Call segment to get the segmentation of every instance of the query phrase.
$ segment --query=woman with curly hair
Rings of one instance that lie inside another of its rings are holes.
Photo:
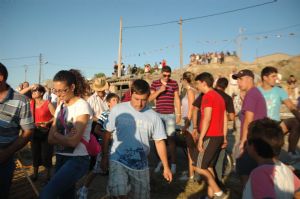
[[[59,99],[60,103],[57,107],[55,112],[54,121],[50,130],[48,140],[51,144],[55,144],[56,154],[56,160],[55,173],[51,180],[44,188],[40,195],[40,199],[66,198],[70,199],[75,198],[75,185],[78,180],[85,175],[88,170],[89,164],[89,156],[85,145],[82,140],[89,141],[92,122],[92,112],[88,103],[83,99],[81,97],[86,91],[87,86],[84,78],[78,70],[72,69],[68,71],[64,70],[60,71],[55,75],[53,80],[54,84],[54,88]]]

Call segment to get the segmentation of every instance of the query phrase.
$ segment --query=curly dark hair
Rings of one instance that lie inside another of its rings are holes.
[[[66,82],[68,86],[71,86],[73,83],[75,86],[74,95],[76,96],[83,97],[88,92],[89,86],[86,80],[79,70],[75,69],[71,69],[69,70],[62,70],[57,73],[56,74],[53,79],[54,83],[56,81],[62,81]]]

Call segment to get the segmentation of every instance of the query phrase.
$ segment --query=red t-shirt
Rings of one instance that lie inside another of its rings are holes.
[[[37,108],[36,107],[34,112],[33,113],[34,105],[34,100],[31,100],[30,103],[30,107],[32,112],[34,116],[34,122],[36,123],[43,122],[47,122],[52,119],[53,116],[52,115],[48,107],[48,106],[50,102],[47,100],[42,104],[43,105]]]
[[[208,107],[212,107],[212,112],[210,124],[205,136],[224,136],[224,130],[223,132],[224,124],[224,117],[225,107],[225,103],[222,97],[216,91],[212,90],[210,90],[210,91],[203,95],[201,106],[201,113],[200,130],[201,128],[202,121],[204,117],[204,108]]]
[[[174,93],[179,90],[178,84],[175,80],[169,79],[166,86],[166,91],[165,91],[159,95],[156,99],[156,112],[163,114],[173,114],[174,112]],[[152,82],[151,86],[151,90],[153,91],[157,91],[162,85],[161,81],[160,79]]]
[[[121,102],[127,102],[131,100],[131,92],[129,88],[128,92],[127,90],[122,97]]]

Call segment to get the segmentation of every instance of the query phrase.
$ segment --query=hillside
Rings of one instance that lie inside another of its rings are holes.
[[[175,77],[179,76],[185,71],[190,71],[196,74],[206,71],[212,73],[216,77],[220,75],[227,77],[231,72],[235,68],[239,69],[238,70],[246,68],[252,70],[259,75],[262,68],[266,66],[273,66],[278,68],[280,74],[282,74],[282,81],[284,81],[292,74],[298,79],[300,79],[300,55],[294,56],[290,56],[286,54],[282,54],[278,53],[279,54],[274,54],[257,58],[253,63],[243,62],[238,59],[239,58],[233,57],[228,57],[223,64],[217,64],[195,65],[191,65],[193,66],[188,65],[180,69],[174,69]]]

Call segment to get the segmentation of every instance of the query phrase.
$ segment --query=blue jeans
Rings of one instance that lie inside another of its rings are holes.
[[[75,198],[75,185],[78,180],[85,175],[88,170],[89,166],[89,156],[72,156],[58,155],[57,153],[56,158],[55,175],[51,179],[51,180],[44,188],[40,194],[40,199],[57,199],[55,198],[71,199]]]
[[[166,132],[167,136],[174,136],[175,132],[176,123],[176,119],[175,114],[164,114],[158,113],[160,117],[163,122]]]
[[[9,192],[13,175],[13,173],[15,169],[15,165],[14,156],[11,156],[5,163],[1,163],[0,166],[0,198],[3,199],[7,199],[9,195]]]

